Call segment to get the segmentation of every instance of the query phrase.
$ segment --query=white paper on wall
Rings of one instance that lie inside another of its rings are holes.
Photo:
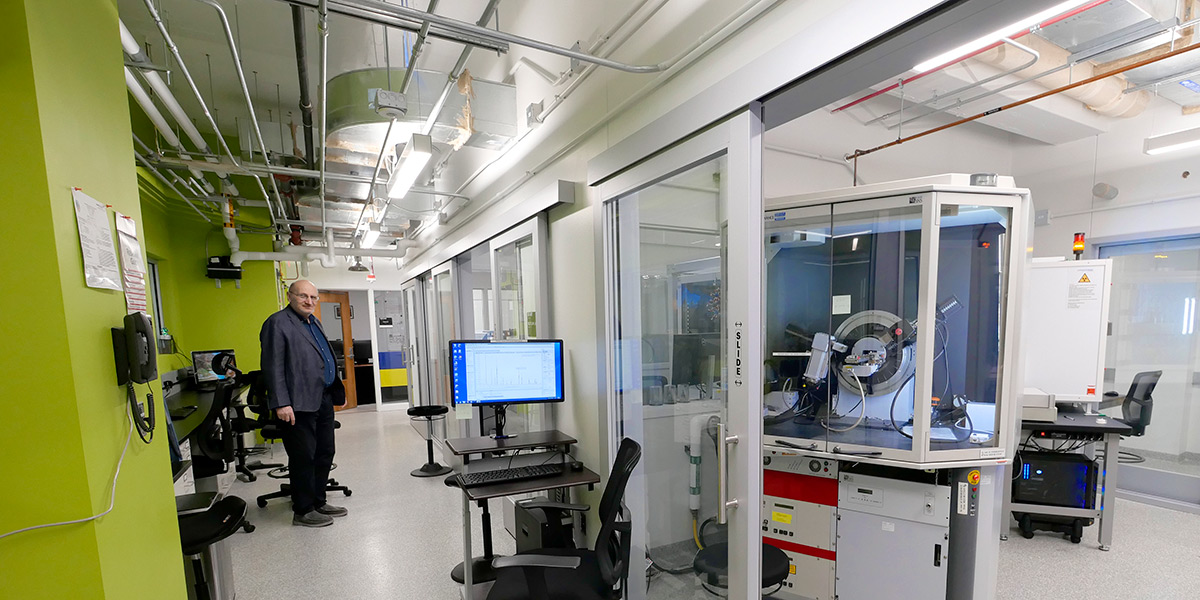
[[[117,261],[117,257],[107,219],[107,207],[76,188],[72,190],[84,268],[85,282],[88,287],[121,291],[120,275]]]

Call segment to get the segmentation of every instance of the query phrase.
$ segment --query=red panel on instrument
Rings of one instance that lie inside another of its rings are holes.
[[[830,478],[817,477],[771,470],[763,470],[763,489],[764,495],[790,499],[828,506],[836,507],[838,498],[838,480]]]

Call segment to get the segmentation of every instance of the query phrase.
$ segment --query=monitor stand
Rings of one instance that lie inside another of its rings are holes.
[[[496,440],[516,438],[518,434],[504,434],[504,428],[506,421],[506,404],[496,404],[492,406],[494,413],[495,433],[491,437]]]

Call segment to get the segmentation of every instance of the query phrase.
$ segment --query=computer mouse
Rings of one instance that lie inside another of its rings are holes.
[[[575,472],[582,471],[584,466],[582,462],[578,461],[574,461],[570,463],[570,470]]]

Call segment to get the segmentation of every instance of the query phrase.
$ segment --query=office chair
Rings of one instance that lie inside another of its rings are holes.
[[[205,512],[177,516],[183,555],[187,557],[192,565],[195,597],[199,600],[208,600],[214,596],[211,586],[217,581],[209,581],[205,571],[203,555],[207,554],[207,561],[209,565],[215,564],[212,545],[232,535],[238,527],[246,524],[246,503],[236,496],[228,496],[219,500]]]
[[[256,418],[250,418],[245,415],[245,408],[265,405],[255,400],[265,394],[266,386],[265,381],[261,376],[262,371],[252,371],[239,377],[239,382],[243,385],[248,384],[250,388],[247,406],[236,405],[237,417],[231,419],[231,426],[237,434],[236,441],[235,455],[237,460],[236,470],[244,481],[251,482],[256,481],[257,476],[253,471],[267,469],[274,469],[284,467],[282,463],[264,463],[260,461],[246,462],[249,456],[260,453],[265,449],[261,447],[246,448],[244,441],[244,435],[262,429],[269,422],[264,413],[252,410],[256,414]]]
[[[1162,374],[1162,370],[1156,371],[1143,372],[1136,374],[1122,404],[1122,417],[1114,419],[1132,428],[1131,436],[1142,437],[1151,421],[1153,405],[1152,393]],[[1130,451],[1120,450],[1118,461],[1124,463],[1144,463],[1145,458]]]
[[[622,512],[621,504],[629,478],[641,457],[641,446],[636,442],[626,437],[621,443],[599,506],[601,524],[594,549],[548,548],[493,560],[496,578],[486,600],[611,600],[623,597],[629,561],[631,525],[627,520],[618,521]]]
[[[209,409],[200,425],[190,435],[192,451],[192,466],[194,477],[198,479],[216,476],[226,472],[235,459],[235,437],[228,418],[228,409],[237,386],[234,382],[221,381],[216,387]],[[241,519],[239,523],[247,534],[255,530],[254,525],[247,520]]]
[[[252,387],[248,403],[250,410],[260,417],[257,424],[263,438],[268,441],[282,440],[283,436],[282,424],[276,418],[274,412],[269,406],[269,390],[263,378],[259,377],[258,382],[262,384],[256,389]],[[278,491],[258,496],[255,501],[260,508],[265,508],[269,500],[279,498],[291,498],[290,484],[282,483]],[[335,479],[329,478],[325,489],[329,492],[338,491],[348,497],[352,495],[352,491],[346,486],[339,484]],[[274,478],[276,473],[281,473],[280,477],[287,477],[287,467],[280,465],[272,469],[268,474]],[[334,424],[335,428],[340,428],[340,424],[335,420]]]

